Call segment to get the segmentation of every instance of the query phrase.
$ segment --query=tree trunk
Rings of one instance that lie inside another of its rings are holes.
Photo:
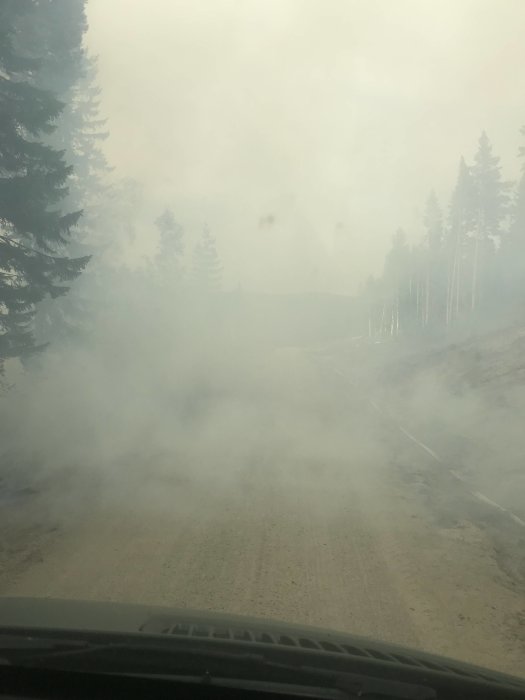
[[[476,307],[477,299],[477,289],[478,267],[479,241],[477,235],[475,239],[474,250],[474,254],[472,276],[471,301],[471,312],[474,313]]]
[[[475,240],[474,255],[472,277],[471,302],[471,313],[473,314],[479,302],[478,285],[479,287],[479,251],[481,240],[482,231],[483,229],[481,219],[481,212],[479,212],[478,217],[477,228]]]
[[[461,256],[458,243],[457,250],[457,254],[456,277],[456,303],[455,316],[458,320],[460,313],[460,301],[461,279]]]
[[[428,261],[427,266],[427,271],[425,285],[426,289],[425,300],[425,309],[424,324],[423,322],[424,327],[427,327],[429,323],[430,305],[430,261]]]
[[[453,266],[447,265],[447,283],[446,304],[446,308],[445,312],[446,316],[446,326],[448,327],[451,322],[452,300],[453,278]]]

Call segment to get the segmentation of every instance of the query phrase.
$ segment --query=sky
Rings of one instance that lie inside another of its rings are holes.
[[[522,39],[525,7],[523,0],[122,0],[89,0],[87,46],[98,57],[102,115],[107,116],[110,135],[105,147],[116,176],[135,179],[143,186],[143,234],[138,243],[148,252],[153,234],[147,224],[168,205],[193,237],[207,224],[217,239],[227,285],[253,291],[354,293],[369,274],[379,274],[394,231],[401,226],[414,241],[421,233],[424,202],[432,188],[446,207],[461,155],[472,160],[481,131],[485,128],[502,163],[505,177],[515,178],[521,165],[515,156],[522,140],[519,130],[525,122],[525,97],[521,67],[525,65],[525,43]]]

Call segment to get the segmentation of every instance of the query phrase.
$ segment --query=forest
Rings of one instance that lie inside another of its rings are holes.
[[[205,224],[186,265],[184,233],[168,206],[151,224],[152,234],[158,242],[156,253],[139,272],[125,264],[125,249],[134,236],[133,205],[137,198],[137,182],[114,178],[101,146],[108,135],[106,123],[100,112],[100,91],[97,85],[97,61],[84,47],[84,36],[87,30],[86,0],[1,0],[0,13],[0,371],[8,360],[15,357],[27,364],[51,343],[65,343],[88,336],[99,311],[108,306],[108,288],[117,298],[124,279],[134,286],[185,282],[194,289],[214,291],[220,288],[222,270],[214,238]]]
[[[1,0],[0,9],[0,368],[13,357],[26,364],[49,345],[88,337],[98,313],[119,296],[134,290],[134,301],[140,305],[141,289],[153,290],[171,298],[194,292],[216,293],[222,289],[223,267],[211,229],[203,222],[200,236],[191,246],[169,203],[151,222],[152,238],[156,241],[154,253],[133,267],[127,263],[126,250],[135,235],[134,205],[141,192],[138,183],[115,176],[102,147],[109,131],[100,109],[100,91],[97,85],[97,59],[85,50],[86,0]],[[503,181],[499,158],[494,154],[487,134],[483,132],[472,161],[460,160],[457,179],[448,203],[440,203],[433,192],[427,200],[419,243],[413,244],[401,227],[395,233],[380,276],[368,278],[355,300],[348,293],[351,320],[338,331],[376,338],[423,336],[437,338],[459,333],[468,333],[487,325],[519,317],[525,298],[525,171],[518,183]],[[318,313],[329,313],[322,304]],[[356,281],[349,278],[349,291]]]
[[[426,203],[422,224],[423,233],[417,245],[409,245],[405,232],[400,227],[393,237],[391,248],[386,257],[383,274],[379,279],[369,278],[363,291],[367,306],[368,336],[425,335],[435,337],[471,333],[480,329],[519,319],[525,299],[525,168],[518,183],[502,180],[500,160],[494,153],[488,135],[484,132],[480,135],[478,148],[471,162],[460,159],[456,182],[446,208],[440,204],[434,192],[430,194]],[[520,147],[519,158],[525,156],[525,148]]]

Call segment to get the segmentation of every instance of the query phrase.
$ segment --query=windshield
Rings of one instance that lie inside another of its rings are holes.
[[[135,603],[231,613],[321,626],[455,658],[517,675],[524,674],[525,630],[525,364],[525,101],[521,76],[525,6],[520,0],[238,0],[2,0],[0,15],[0,595]]]

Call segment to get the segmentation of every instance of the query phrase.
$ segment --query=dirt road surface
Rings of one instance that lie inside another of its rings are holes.
[[[313,369],[286,386],[290,412],[301,410],[300,420],[286,422],[286,411],[273,426],[256,420],[266,453],[235,467],[226,479],[214,472],[149,467],[147,472],[118,473],[108,486],[100,475],[87,480],[58,474],[36,489],[6,494],[1,508],[0,594],[136,602],[255,615],[334,628],[431,651],[516,674],[524,674],[525,644],[525,600],[523,584],[511,577],[500,564],[489,530],[469,515],[468,498],[442,475],[436,476],[436,465],[399,434],[339,381]]]

